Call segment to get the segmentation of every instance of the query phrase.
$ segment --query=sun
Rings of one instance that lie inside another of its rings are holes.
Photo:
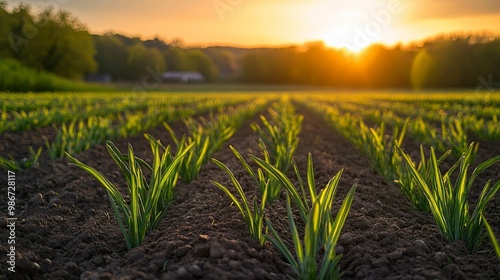
[[[350,51],[358,53],[372,44],[387,41],[393,41],[390,36],[394,36],[395,21],[401,12],[401,7],[395,6],[388,1],[352,1],[350,2],[342,1],[342,4],[332,4],[332,13],[324,17],[317,29],[318,36],[329,46],[340,48],[345,48]]]
[[[340,24],[332,28],[325,30],[324,35],[321,36],[326,45],[337,48],[344,48],[352,52],[358,53],[370,45],[376,42],[375,38],[371,38],[363,35],[359,30],[362,30],[360,24]]]

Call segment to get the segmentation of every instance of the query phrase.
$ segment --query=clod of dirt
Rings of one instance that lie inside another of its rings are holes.
[[[210,245],[208,244],[197,244],[193,247],[192,252],[193,256],[196,257],[202,258],[203,257],[209,257],[210,253]]]
[[[219,242],[215,241],[211,243],[210,248],[210,257],[213,258],[222,258],[225,252],[227,251]]]
[[[335,249],[336,254],[338,255],[343,254],[345,250],[343,246],[339,244],[336,244]]]
[[[179,267],[177,271],[177,275],[181,278],[188,278],[189,274],[188,270],[185,267],[181,266],[183,267]]]
[[[264,269],[260,268],[255,268],[253,271],[253,273],[258,280],[261,280],[270,279],[270,277],[269,275]]]
[[[57,193],[53,191],[49,191],[49,192],[45,194],[45,197],[49,197],[48,198],[49,203],[57,203],[59,202],[59,198]]]
[[[387,258],[392,261],[394,262],[395,261],[399,259],[403,256],[403,254],[401,250],[396,250],[391,253],[387,254]]]
[[[188,271],[193,274],[194,277],[200,278],[204,276],[205,274],[203,270],[201,269],[199,265],[195,264],[192,265],[188,267]]]
[[[145,255],[145,250],[140,247],[136,247],[132,249],[126,254],[127,259],[131,264],[136,263],[143,259]]]
[[[30,198],[29,203],[36,206],[40,206],[46,204],[46,201],[44,201],[44,198],[42,194],[40,193],[38,193],[36,194]]]
[[[436,261],[438,263],[445,263],[448,259],[447,255],[445,254],[447,253],[441,252],[436,252],[433,257],[434,261]]]
[[[468,279],[468,278],[460,269],[457,265],[453,264],[449,264],[443,269],[446,271],[447,275],[450,279],[455,279],[464,280]]]
[[[190,245],[184,245],[184,246],[177,248],[174,252],[175,256],[181,258],[187,255],[187,254],[192,248],[192,246]]]
[[[414,242],[414,246],[415,254],[422,256],[427,256],[430,250],[429,249],[425,242],[422,240],[417,240]]]
[[[353,240],[354,236],[352,233],[342,233],[338,241],[338,243],[344,246],[347,246],[353,244]]]

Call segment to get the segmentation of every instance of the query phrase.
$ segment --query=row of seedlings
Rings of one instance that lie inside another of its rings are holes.
[[[45,145],[51,159],[64,157],[65,153],[74,154],[87,150],[96,145],[106,142],[104,141],[133,136],[158,126],[162,123],[184,118],[211,110],[216,110],[226,106],[243,102],[248,98],[243,96],[240,100],[237,98],[233,100],[225,99],[210,99],[205,102],[198,102],[194,105],[178,99],[180,104],[172,103],[165,103],[165,100],[156,105],[148,103],[149,105],[146,109],[135,112],[121,113],[117,115],[112,114],[105,117],[91,116],[86,119],[73,120],[69,123],[61,125],[60,129],[56,128],[57,132],[56,139],[52,142],[46,141]],[[39,156],[42,150],[38,149],[37,153],[32,149],[28,158],[22,160],[0,157],[0,166],[12,170],[24,169],[38,164]]]
[[[420,149],[421,162],[417,165],[401,147],[405,131],[405,125],[400,129],[396,128],[392,136],[387,137],[382,128],[383,124],[377,129],[367,127],[362,120],[351,115],[341,115],[335,110],[314,102],[304,102],[310,108],[323,115],[329,123],[359,147],[364,147],[365,152],[374,164],[376,170],[390,182],[395,181],[401,188],[402,193],[408,198],[413,207],[417,210],[432,213],[443,236],[450,242],[462,240],[470,251],[477,249],[484,237],[488,235],[495,251],[500,259],[500,248],[494,234],[485,217],[486,206],[500,188],[500,180],[494,184],[489,180],[483,188],[480,198],[473,211],[470,210],[469,194],[470,190],[480,173],[494,164],[500,161],[500,156],[493,157],[479,164],[468,178],[468,171],[474,160],[477,149],[477,145],[473,141],[469,146],[466,152],[462,153],[457,162],[443,174],[441,164],[453,151],[447,150],[441,157],[437,157],[432,146],[429,159],[426,159],[423,146]],[[348,123],[355,124],[353,129]]]
[[[208,119],[200,118],[197,120],[193,118],[188,118],[185,123],[190,135],[179,138],[168,124],[164,123],[165,126],[178,149],[184,148],[182,146],[193,144],[193,148],[182,162],[180,172],[181,180],[187,184],[196,178],[202,166],[211,158],[212,154],[221,149],[224,143],[232,137],[241,126],[269,103],[266,99],[260,98],[249,103],[230,109],[225,113],[221,113],[216,116],[211,114]]]
[[[275,103],[270,110],[272,125],[262,116],[265,129],[255,125],[251,125],[261,137],[267,137],[266,140],[260,140],[260,145],[264,152],[264,159],[252,155],[248,155],[258,166],[257,173],[236,149],[230,147],[233,153],[253,179],[260,192],[260,198],[254,197],[251,203],[242,186],[231,170],[220,161],[213,159],[214,163],[227,173],[235,190],[231,191],[228,187],[219,182],[211,182],[227,194],[244,218],[251,237],[263,245],[268,241],[278,249],[290,265],[297,279],[338,279],[341,275],[338,265],[340,258],[335,251],[335,246],[348,214],[353,200],[356,187],[351,188],[336,216],[332,215],[332,207],[335,194],[342,172],[338,172],[320,192],[316,192],[315,178],[312,157],[309,153],[307,168],[307,184],[305,186],[297,166],[291,158],[298,142],[289,140],[297,138],[301,126],[302,116],[296,115],[289,99],[282,99],[279,103]],[[281,236],[274,228],[270,219],[266,217],[266,205],[273,190],[269,184],[277,184],[279,188],[283,187],[286,191],[286,204],[289,227],[293,241],[293,248],[288,247]],[[286,166],[292,166],[297,177],[298,185],[293,183],[286,173]],[[301,223],[304,227],[300,228],[295,220],[292,208],[292,200],[300,215]],[[285,158],[281,158],[279,164],[277,158],[271,159],[270,153],[274,155],[291,155],[284,164]],[[282,153],[281,148],[289,149],[289,153]],[[267,150],[266,143],[275,148]]]
[[[170,146],[164,147],[159,140],[155,139],[150,134],[144,134],[151,147],[153,161],[151,165],[144,159],[138,158],[134,153],[133,147],[129,144],[127,153],[123,153],[110,141],[106,141],[106,146],[111,156],[120,169],[127,182],[127,194],[123,195],[119,188],[115,185],[100,172],[94,168],[80,161],[68,153],[64,154],[75,165],[83,169],[96,178],[107,191],[115,216],[128,248],[131,249],[140,245],[148,232],[158,227],[161,220],[165,215],[169,207],[175,199],[174,189],[178,180],[184,173],[183,167],[196,148],[196,143],[184,137],[176,142],[176,154]],[[265,100],[260,99],[230,111],[232,112],[218,118],[218,124],[214,125],[213,130],[219,129],[224,126],[237,128],[239,124],[259,110],[265,105]],[[212,142],[220,146],[221,142]],[[150,174],[148,179],[145,174]]]

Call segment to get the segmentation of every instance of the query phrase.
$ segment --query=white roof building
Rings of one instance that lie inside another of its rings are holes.
[[[165,72],[160,75],[163,80],[163,81],[178,82],[184,83],[197,82],[204,82],[206,81],[204,77],[198,72],[176,71],[168,71],[170,72]]]

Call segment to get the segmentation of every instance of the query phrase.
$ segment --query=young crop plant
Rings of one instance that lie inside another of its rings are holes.
[[[231,146],[229,147],[235,156],[242,164],[245,169],[254,180],[259,187],[259,189],[263,189],[260,200],[260,207],[258,204],[257,197],[254,197],[252,201],[252,209],[250,206],[249,200],[243,190],[243,188],[229,168],[221,162],[215,159],[211,161],[227,173],[240,199],[238,199],[236,195],[231,192],[230,189],[218,182],[212,181],[211,182],[229,196],[231,200],[237,207],[244,219],[251,237],[262,245],[265,243],[264,230],[264,222],[265,208],[268,198],[268,191],[267,184],[270,182],[265,177],[262,171],[259,168],[257,173],[254,172],[247,162],[236,149]]]
[[[191,134],[187,139],[184,135],[180,140],[170,126],[166,123],[164,123],[165,128],[166,128],[178,149],[183,149],[187,145],[192,145],[193,147],[188,153],[185,157],[181,163],[180,168],[180,174],[182,181],[188,183],[195,179],[205,161],[206,156],[208,151],[210,139],[204,135],[203,131],[203,127],[199,126],[195,129],[190,130]]]
[[[442,122],[441,129],[441,139],[442,143],[441,147],[441,151],[444,151],[451,148],[453,158],[457,158],[457,159],[461,157],[463,153],[467,152],[469,147],[469,143],[467,137],[464,127],[463,121],[458,119],[454,119],[449,122]],[[476,145],[471,156],[472,163],[477,153],[478,145]]]
[[[189,183],[197,177],[202,165],[206,163],[212,154],[221,148],[224,143],[229,140],[244,122],[263,106],[267,103],[262,98],[232,109],[225,113],[220,113],[216,118],[212,115],[207,119],[202,118],[198,121],[192,118],[184,121],[189,131],[190,135],[182,138],[187,140],[185,141],[180,140],[168,124],[164,123],[164,125],[176,145],[179,149],[181,142],[185,145],[194,144],[194,148],[190,151],[181,164],[180,175],[183,182]]]
[[[337,130],[348,139],[359,149],[363,151],[368,156],[374,167],[375,171],[382,175],[388,180],[392,181],[398,178],[401,161],[401,157],[396,151],[395,147],[401,145],[406,134],[409,120],[404,121],[401,127],[395,125],[393,135],[387,135],[385,122],[382,122],[378,127],[374,128],[368,127],[360,117],[352,115],[348,113],[343,114],[338,110],[332,107],[316,102],[304,101],[307,107],[323,116],[329,124]]]
[[[4,105],[1,110],[0,113],[0,135],[4,133],[4,132],[8,130],[9,126],[10,126],[8,120],[8,116],[6,106]]]
[[[10,158],[7,158],[0,156],[0,167],[6,170],[8,170],[16,172],[20,170],[21,169],[19,164],[11,155]]]
[[[377,172],[389,180],[393,180],[397,179],[400,172],[401,158],[396,149],[397,146],[401,146],[405,135],[408,121],[408,119],[400,130],[397,126],[394,130],[393,135],[388,138],[385,133],[385,124],[383,123],[376,129],[367,127],[361,120],[360,124],[361,138],[365,152],[370,158]]]
[[[272,164],[278,169],[286,173],[291,165],[293,156],[298,146],[303,116],[295,114],[295,111],[288,99],[282,99],[280,103],[276,103],[268,110],[272,120],[268,120],[265,116],[260,116],[263,126],[252,122],[251,127],[259,136],[262,142],[260,145],[264,155],[265,161]],[[279,196],[281,188],[280,183],[272,176],[265,174],[269,180],[268,188],[269,202],[271,203]]]
[[[36,153],[33,148],[30,145],[29,150],[29,156],[18,161],[11,157],[10,155],[10,158],[5,158],[0,156],[0,168],[4,168],[6,170],[14,171],[18,171],[22,169],[28,169],[34,166],[38,166],[39,164],[39,159],[42,152],[42,147],[40,147],[37,151]]]
[[[443,236],[451,242],[458,240],[464,241],[467,247],[470,251],[476,250],[479,245],[485,236],[483,232],[485,225],[494,244],[498,244],[485,219],[485,210],[488,203],[494,196],[500,188],[500,180],[493,185],[491,179],[487,181],[484,187],[473,212],[469,208],[469,193],[477,177],[487,168],[500,161],[500,156],[493,157],[478,165],[468,178],[468,172],[472,159],[475,147],[475,143],[471,143],[468,149],[452,167],[443,175],[439,167],[440,160],[437,159],[434,149],[431,147],[429,160],[426,164],[429,172],[427,176],[423,176],[409,156],[398,147],[398,150],[404,160],[407,171],[417,187],[421,189],[428,201],[430,209]],[[452,181],[452,175],[458,169],[458,173],[454,183]],[[498,253],[498,247],[495,248]]]
[[[297,115],[291,103],[287,100],[283,100],[279,103],[276,103],[268,110],[272,120],[267,120],[266,116],[260,115],[263,127],[255,123],[251,124],[251,128],[255,131],[264,142],[268,148],[278,168],[286,173],[291,163],[291,160],[299,142],[298,136],[301,130],[301,125],[303,120],[303,116]]]
[[[265,236],[263,232],[268,232],[264,228],[265,206],[268,201],[268,190],[266,186],[269,182],[262,170],[270,174],[284,185],[287,191],[287,202],[290,209],[290,196],[297,206],[301,217],[306,224],[312,224],[310,229],[315,234],[306,236],[306,246],[314,246],[315,249],[307,252],[306,256],[298,258],[302,267],[306,261],[314,260],[314,264],[307,264],[315,268],[296,267],[299,275],[316,273],[316,255],[320,247],[324,246],[328,252],[323,261],[323,270],[320,274],[330,276],[336,274],[332,270],[338,261],[335,255],[334,248],[339,236],[352,201],[356,186],[353,186],[339,212],[338,216],[334,219],[331,213],[335,193],[342,174],[342,170],[337,173],[328,183],[318,195],[316,191],[312,161],[312,157],[309,153],[307,171],[307,184],[309,195],[306,194],[304,185],[295,162],[292,163],[296,172],[300,185],[300,194],[286,174],[267,162],[252,155],[249,156],[261,167],[255,173],[248,163],[236,149],[230,147],[234,155],[242,164],[244,168],[253,179],[258,187],[263,190],[260,200],[260,205],[258,205],[256,196],[252,201],[253,207],[251,207],[248,199],[241,185],[228,167],[216,159],[211,160],[228,174],[237,194],[233,194],[230,189],[218,182],[211,182],[226,193],[241,213],[246,223],[252,238],[264,244],[266,238],[276,245],[277,247],[294,267],[294,261],[287,257],[292,255],[285,246],[278,245],[283,241],[272,228],[270,221],[265,222],[273,232],[273,237]],[[291,217],[291,229],[296,231],[295,224]],[[303,278],[307,279],[317,279],[315,278]],[[321,279],[331,279],[329,278],[317,278]]]
[[[337,242],[353,201],[356,186],[352,187],[343,202],[335,217],[333,217],[330,203],[334,196],[336,188],[336,184],[333,188],[325,188],[319,195],[308,212],[305,223],[304,235],[301,240],[299,232],[294,221],[289,194],[287,197],[287,211],[289,223],[289,228],[292,235],[294,247],[294,252],[292,253],[278,233],[273,227],[271,222],[266,218],[266,223],[272,235],[266,235],[266,237],[282,254],[291,266],[298,279],[304,280],[321,279],[339,279],[341,275],[338,265],[341,257],[336,255],[335,248]],[[317,260],[320,255],[321,251],[323,254],[320,267],[317,266]]]
[[[84,151],[89,149],[95,145],[105,142],[106,140],[114,138],[114,134],[111,127],[111,123],[109,119],[95,117],[91,117],[84,121],[74,121],[67,125],[62,125],[61,129],[58,132],[56,139],[53,143],[45,142],[51,159],[54,159],[64,157],[65,153],[72,154]]]
[[[307,169],[307,187],[305,186],[295,161],[292,161],[299,185],[297,188],[286,174],[267,162],[252,155],[249,156],[256,162],[259,167],[279,181],[286,190],[288,195],[295,204],[304,223],[307,223],[309,212],[316,201],[320,200],[323,207],[331,208],[333,204],[333,201],[337,186],[344,170],[341,170],[334,176],[332,178],[323,189],[320,194],[317,194],[312,156],[309,152],[308,156]],[[330,224],[334,221],[329,219],[329,217],[325,217],[325,219],[318,230],[326,238],[318,240],[318,244],[325,244],[328,238]]]
[[[491,120],[485,120],[485,118],[479,118],[475,115],[467,115],[462,118],[464,123],[464,125],[467,129],[466,130],[483,139],[492,141],[496,141],[500,140],[500,123],[498,119],[497,115],[493,115]]]
[[[428,144],[431,146],[438,148],[438,150],[442,150],[445,148],[441,148],[442,143],[439,140],[437,129],[427,122],[420,116],[410,121],[408,129],[409,133],[423,143]]]
[[[422,188],[418,187],[418,183],[414,179],[414,177],[411,173],[407,172],[403,169],[400,173],[400,178],[394,181],[400,185],[402,193],[409,199],[410,203],[415,210],[423,212],[429,212],[430,208],[429,203]],[[427,182],[432,180],[431,176],[433,176],[433,166],[432,157],[426,160],[423,146],[421,144],[420,149],[420,154],[421,158],[420,162],[416,168],[421,177]],[[438,166],[451,154],[450,150],[438,158],[436,162]]]
[[[129,143],[127,154],[122,154],[119,150],[111,141],[107,141],[106,146],[112,158],[117,164],[125,177],[128,187],[127,192],[130,199],[129,204],[118,188],[112,183],[99,171],[81,162],[66,152],[66,156],[77,166],[85,170],[97,179],[106,189],[119,226],[125,239],[128,249],[139,246],[148,232],[158,227],[161,220],[174,199],[174,188],[177,181],[180,164],[183,158],[192,146],[181,145],[182,149],[178,150],[175,156],[171,153],[170,146],[164,147],[160,142],[149,135],[145,135],[149,142],[154,162],[150,165],[143,160],[135,156],[132,147]],[[142,170],[143,166],[151,172],[151,176],[148,181]]]
[[[481,216],[483,222],[491,241],[495,252],[499,260],[500,260],[500,245],[491,227],[484,216]]]

